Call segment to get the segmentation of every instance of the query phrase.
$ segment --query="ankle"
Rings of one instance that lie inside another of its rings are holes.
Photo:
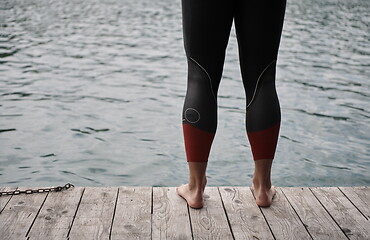
[[[267,181],[262,181],[258,179],[254,178],[253,179],[253,185],[255,188],[264,190],[265,189],[270,189],[271,187],[271,181],[265,180]]]
[[[203,191],[203,189],[207,182],[206,176],[205,176],[201,179],[195,178],[191,178],[190,176],[189,181],[189,190],[194,191]]]
[[[188,186],[189,186],[189,190],[197,193],[202,192],[202,185],[198,183],[189,183]]]

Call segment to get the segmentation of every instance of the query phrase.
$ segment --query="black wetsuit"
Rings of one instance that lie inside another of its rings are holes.
[[[238,44],[240,64],[244,87],[246,94],[246,129],[251,146],[254,160],[274,158],[279,133],[281,116],[279,102],[275,87],[275,80],[276,64],[285,12],[286,0],[182,0],[182,4],[184,44],[188,62],[188,80],[187,91],[183,109],[183,130],[187,157],[187,161],[194,162],[208,162],[209,151],[217,128],[217,94],[222,74],[226,49],[233,20],[234,20]]]

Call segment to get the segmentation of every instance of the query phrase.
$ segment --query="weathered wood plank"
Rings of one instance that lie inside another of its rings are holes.
[[[361,214],[338,188],[334,187],[310,187],[314,194],[319,200],[324,207],[334,219],[347,236],[351,239],[370,239],[370,229],[369,224],[365,217]]]
[[[152,231],[152,239],[166,239],[170,240],[174,239],[191,239],[192,237],[188,207],[186,203],[176,192],[176,187],[153,187],[153,208]]]
[[[132,187],[126,186],[124,187],[119,187],[118,200],[117,200],[115,216],[114,217],[111,235],[111,239],[151,239],[151,219],[152,197],[152,187]]]
[[[370,187],[366,186],[361,186],[357,187],[338,187],[362,213],[367,219],[369,222],[370,220]]]
[[[112,239],[187,239],[245,239],[311,239],[342,239],[346,236],[351,239],[370,239],[369,214],[369,203],[370,199],[369,187],[329,187],[307,188],[277,188],[277,194],[272,205],[267,208],[261,208],[256,205],[254,197],[249,187],[206,187],[204,207],[200,209],[188,208],[185,200],[178,196],[174,187],[127,187],[113,188],[77,187],[59,192],[26,194],[12,196],[0,197],[0,224],[0,239],[75,239],[109,239],[109,232]],[[4,188],[0,190],[7,191],[15,188]],[[29,188],[19,188],[23,190]]]
[[[1,213],[4,209],[6,205],[12,196],[10,195],[6,196],[4,196],[0,197],[0,215]],[[0,187],[0,191],[3,192],[13,191],[17,189],[17,187]]]
[[[39,193],[35,194],[22,194],[13,196],[8,203],[0,215],[0,239],[4,240],[7,239],[22,239],[26,237],[27,232],[32,224],[40,209],[48,193]],[[19,187],[19,190],[24,190],[29,189],[28,187]]]
[[[58,192],[51,192],[47,197],[44,204],[41,209],[33,225],[32,226],[28,235],[32,239],[61,239],[66,238],[76,212],[77,207],[84,189],[83,187],[76,187]]]
[[[219,187],[222,199],[231,227],[233,234],[235,239],[273,239],[273,236],[258,206],[255,202],[255,200],[249,187],[231,187]]]
[[[220,239],[224,240],[233,238],[222,203],[220,195],[217,187],[206,187],[204,194],[204,204],[203,208],[199,209],[194,209],[189,207],[190,216],[194,239]]]
[[[77,240],[81,240],[86,239],[90,240],[95,239],[109,239],[114,210],[118,192],[118,187],[89,187],[85,189],[85,190],[78,208],[77,213],[72,225],[71,230],[68,236],[70,240],[76,239]]]
[[[273,199],[273,203],[268,207],[260,207],[260,208],[266,219],[274,235],[275,239],[290,239],[294,240],[299,239],[312,239],[297,215],[282,192],[280,187],[276,187],[276,194]]]
[[[325,210],[320,203],[308,188],[296,187],[286,187],[281,189],[290,203],[293,207],[301,220],[309,232],[311,236],[315,239],[348,239],[331,217]]]

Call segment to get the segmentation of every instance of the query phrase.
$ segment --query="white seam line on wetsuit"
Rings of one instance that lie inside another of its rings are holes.
[[[247,106],[246,108],[247,108],[251,105],[255,98],[258,86],[260,79],[264,72],[268,69],[270,65],[276,61],[276,59],[274,59],[271,63],[266,66],[268,67],[265,67],[265,68],[261,73],[258,78],[254,92],[252,98],[250,102]]]
[[[213,91],[212,82],[211,78],[207,71],[195,60],[191,57],[189,55],[189,58],[199,66],[207,75],[209,79],[210,83],[211,92],[214,98],[214,99],[216,102],[217,104],[217,100]]]

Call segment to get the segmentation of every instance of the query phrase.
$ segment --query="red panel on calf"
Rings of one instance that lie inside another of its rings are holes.
[[[273,159],[274,157],[278,139],[280,127],[280,122],[278,122],[278,123],[271,127],[267,129],[255,132],[247,132],[248,138],[251,146],[254,159],[254,160],[267,159]]]
[[[204,131],[185,123],[183,123],[183,133],[184,137],[186,154],[188,163],[189,162],[207,162],[208,160],[209,154],[211,147],[215,134]]]

